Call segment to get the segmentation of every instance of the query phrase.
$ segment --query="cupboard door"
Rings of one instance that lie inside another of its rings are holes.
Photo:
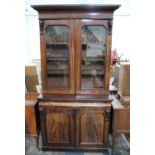
[[[76,139],[77,147],[101,147],[106,146],[107,143],[109,123],[106,119],[105,112],[104,110],[94,110],[89,109],[85,110],[81,110],[77,111],[76,118],[76,126],[78,130],[77,130],[76,134]]]
[[[49,146],[64,147],[69,147],[73,146],[74,140],[74,126],[73,115],[73,111],[68,109],[56,109],[52,108],[52,109],[41,110],[41,125],[43,141],[43,146],[47,147]]]
[[[44,52],[45,64],[44,63],[45,68],[41,71],[44,71],[46,76],[45,77],[45,87],[46,91],[50,93],[54,93],[73,94],[75,85],[74,82],[74,55],[73,34],[73,27],[74,29],[73,22],[70,20],[45,20],[44,28],[45,32],[45,39],[44,37],[45,43],[45,54]]]
[[[76,78],[77,85],[76,87],[77,93],[82,94],[102,94],[106,92],[102,90],[107,90],[107,82],[109,82],[110,81],[106,81],[109,66],[107,66],[106,61],[110,61],[108,56],[107,58],[107,45],[108,47],[107,40],[107,21],[101,20],[83,20],[79,21],[78,19],[76,26],[77,37],[76,42],[78,45],[76,46],[77,58],[76,69],[77,67],[77,80]]]

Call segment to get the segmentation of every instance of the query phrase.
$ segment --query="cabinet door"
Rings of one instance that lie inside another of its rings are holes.
[[[69,109],[57,109],[54,108],[50,109],[41,109],[41,126],[43,141],[43,147],[72,147],[74,142],[74,126],[73,115],[73,111]]]
[[[109,73],[110,65],[109,67],[110,57],[110,52],[109,50],[110,42],[108,42],[107,24],[107,20],[78,20],[76,26],[76,30],[75,30],[77,35],[76,40],[77,64],[76,62],[77,73],[76,78],[77,76],[76,83],[77,81],[76,90],[79,95],[80,94],[102,94],[107,93],[109,82]]]
[[[74,51],[73,36],[74,26],[72,20],[45,20],[44,23],[44,34],[45,34],[43,39],[42,58],[43,58],[42,69],[43,75],[42,73],[43,81],[43,93],[72,94],[73,94],[75,89],[73,88],[75,87],[74,80]]]
[[[81,110],[77,111],[76,118],[76,128],[78,129],[76,133],[76,139],[77,147],[91,147],[89,148],[98,147],[103,147],[107,145],[108,135],[109,126],[109,122],[106,117],[106,111],[104,110],[94,110],[88,109],[86,110]]]

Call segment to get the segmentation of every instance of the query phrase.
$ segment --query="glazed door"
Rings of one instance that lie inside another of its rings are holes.
[[[93,148],[98,147],[102,147],[107,145],[108,137],[109,126],[109,122],[106,115],[106,111],[105,110],[93,109],[87,109],[85,110],[81,110],[77,111],[76,116],[76,128],[78,129],[76,133],[76,141],[77,147],[88,147]]]
[[[40,110],[41,116],[41,127],[43,142],[43,147],[47,148],[50,147],[72,147],[74,144],[74,124],[73,111],[69,109],[57,108],[51,108],[49,109],[42,109]]]
[[[45,50],[42,50],[42,55],[43,61],[42,67],[43,75],[42,75],[44,82],[43,88],[43,92],[47,93],[66,94],[73,94],[75,90],[75,86],[74,81],[75,80],[74,75],[74,51],[73,36],[74,26],[72,20],[45,20],[44,23],[44,46],[43,44]]]
[[[77,94],[103,94],[107,92],[109,83],[109,71],[110,67],[108,63],[110,60],[110,52],[108,49],[109,43],[107,43],[108,39],[107,30],[107,21],[103,20],[77,20],[76,23],[75,29],[76,35],[77,35],[75,40],[76,44],[76,67],[77,71],[76,78],[76,90]]]

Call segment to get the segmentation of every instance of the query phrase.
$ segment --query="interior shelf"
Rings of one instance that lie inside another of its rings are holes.
[[[82,70],[102,70],[104,68],[103,65],[99,65],[89,64],[87,65],[82,65]]]
[[[68,57],[47,57],[47,62],[56,61],[68,61]]]
[[[55,75],[68,75],[69,73],[70,72],[66,69],[67,70],[61,69],[49,69],[48,68],[47,73],[50,77],[51,74],[52,76]]]
[[[86,42],[88,43],[81,43],[83,46],[88,45],[101,45],[105,46],[105,43],[101,43],[97,42],[92,43]]]
[[[96,62],[100,61],[104,62],[104,57],[86,57],[84,58],[83,56],[82,61],[86,62],[90,62],[88,61],[93,62],[95,62],[98,61]]]
[[[47,78],[48,88],[51,89],[49,88],[54,88],[58,89],[59,88],[68,88],[68,84],[69,80],[68,82],[68,76],[52,76],[52,78],[48,77]]]
[[[82,69],[81,73],[83,77],[83,75],[86,76],[95,76],[93,77],[98,76],[103,76],[104,74],[104,72],[102,71],[96,71],[95,74],[91,71],[93,70],[86,70],[88,71],[84,70],[84,72]]]
[[[47,46],[60,45],[69,45],[69,43],[63,42],[49,42],[51,43],[46,43],[46,47]]]

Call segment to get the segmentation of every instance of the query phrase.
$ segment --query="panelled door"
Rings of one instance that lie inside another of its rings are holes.
[[[76,114],[76,126],[78,130],[77,129],[76,136],[76,146],[79,147],[86,147],[90,148],[97,147],[102,147],[107,145],[107,141],[109,128],[109,122],[108,122],[105,114],[105,110],[101,109],[81,109],[83,110],[78,110]]]
[[[105,20],[76,20],[75,32],[76,36],[75,38],[76,48],[76,93],[79,94],[101,94],[105,93],[108,89],[109,81],[108,82],[109,69],[110,67],[108,63],[106,63],[110,61],[110,51],[108,51],[108,45],[107,40],[108,42],[107,27],[107,21]]]
[[[43,72],[42,77],[44,81],[43,86],[43,92],[61,94],[73,94],[75,91],[74,62],[74,53],[75,55],[74,48],[74,41],[73,37],[74,29],[74,24],[72,20],[45,20],[44,23],[44,35],[45,33],[42,43],[44,48],[42,48],[42,59],[43,57],[42,66],[42,70]]]
[[[75,138],[74,131],[74,114],[72,110],[71,109],[55,108],[52,108],[48,109],[42,109],[41,112],[41,125],[43,141],[43,146],[47,147],[51,146],[52,147],[58,146],[56,147],[72,147],[74,144],[74,136]]]

